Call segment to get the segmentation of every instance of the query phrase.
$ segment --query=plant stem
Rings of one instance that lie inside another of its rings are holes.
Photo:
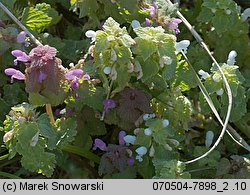
[[[18,25],[21,29],[27,33],[29,37],[33,40],[34,43],[38,45],[42,45],[41,42],[36,39],[34,35],[32,35],[29,31],[16,17],[9,11],[7,7],[5,7],[0,1],[0,6],[5,13]]]
[[[46,104],[46,111],[50,119],[51,124],[54,125],[55,122],[52,110],[51,104]]]

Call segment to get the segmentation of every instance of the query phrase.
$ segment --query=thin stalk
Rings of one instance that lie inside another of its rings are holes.
[[[34,43],[38,45],[42,45],[41,42],[36,39],[34,35],[30,33],[28,29],[12,14],[8,9],[9,8],[5,7],[0,1],[0,6],[3,11],[18,25],[21,29],[27,33],[27,35],[31,38]]]
[[[50,119],[51,124],[54,125],[55,122],[52,110],[51,104],[46,104],[46,111]]]

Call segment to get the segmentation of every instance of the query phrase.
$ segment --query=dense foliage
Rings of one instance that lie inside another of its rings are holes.
[[[249,144],[250,132],[250,69],[248,60],[250,55],[249,25],[248,20],[249,12],[232,0],[204,0],[182,1],[180,5],[168,3],[164,0],[42,0],[3,0],[1,1],[43,45],[38,45],[0,8],[0,138],[1,142],[0,155],[0,177],[7,178],[165,178],[250,178],[250,148]],[[228,112],[228,97],[223,78],[220,71],[177,16],[178,9],[194,26],[216,58],[232,90],[233,104],[227,131],[219,145],[207,156],[193,163],[186,162],[200,156],[208,151],[216,141],[223,127],[210,104],[214,105],[223,122]],[[241,147],[237,142],[241,139]]]

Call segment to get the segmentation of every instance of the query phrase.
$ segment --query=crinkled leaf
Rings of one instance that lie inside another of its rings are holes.
[[[22,23],[27,26],[30,30],[35,31],[39,33],[46,29],[50,24],[52,20],[52,18],[48,16],[48,15],[43,12],[31,7],[27,7],[29,8],[25,8],[23,12]]]
[[[73,106],[78,110],[80,110],[84,104],[96,110],[102,111],[103,107],[103,103],[102,102],[105,98],[105,93],[104,89],[98,86],[96,88],[92,83],[88,82],[84,82],[80,87],[77,93],[80,99],[75,102],[77,104],[71,105]],[[73,100],[73,102],[77,100]]]
[[[38,5],[37,3],[35,8],[40,11],[41,11],[47,15],[48,16],[52,18],[51,23],[50,21],[50,25],[54,25],[58,23],[61,19],[63,17],[59,15],[57,11],[53,8],[52,9],[51,5],[44,3],[39,3]]]
[[[62,147],[74,141],[75,137],[77,133],[76,129],[77,127],[77,123],[75,119],[74,118],[70,118],[66,119],[62,118],[57,120],[55,125],[58,130],[59,139],[57,143],[58,148],[59,147]]]
[[[152,54],[156,53],[157,49],[157,45],[153,42],[149,40],[146,40],[141,38],[137,38],[135,39],[136,43],[136,47],[135,47],[133,52],[138,55],[140,55],[143,59],[145,62]]]
[[[47,114],[42,114],[38,119],[38,127],[40,131],[41,134],[48,139],[48,146],[47,144],[48,149],[52,150],[56,148],[56,146],[58,139],[57,133],[53,126],[51,125],[50,120]]]
[[[191,78],[195,78],[195,76],[193,72],[188,65],[188,64],[183,61],[184,62],[178,63],[178,65],[176,71],[175,78],[175,82],[173,83],[173,87],[175,87],[179,86],[181,90],[182,91],[186,91],[191,89],[189,88],[192,88],[197,87],[197,83],[195,79],[189,79]]]
[[[44,147],[45,149],[45,142],[43,139],[39,139],[35,146],[31,146],[30,144],[32,139],[39,129],[38,128],[37,124],[33,123],[26,123],[22,125],[21,125],[18,131],[16,149],[18,153],[22,155],[22,157],[21,162],[23,167],[31,171],[35,171],[39,173],[41,173],[49,177],[51,176],[54,170],[56,161],[55,159],[55,155],[53,153],[45,152]]]
[[[159,69],[159,65],[154,59],[150,58],[144,62],[143,58],[139,57],[141,58],[137,58],[137,59],[140,63],[142,68],[143,75],[141,79],[142,79],[143,83],[144,82],[148,81],[146,80],[154,76],[158,73]]]
[[[219,151],[215,150],[213,150],[213,152],[209,154],[209,155],[202,159],[196,162],[196,163],[198,166],[199,167],[207,166],[212,167],[217,167],[220,157],[221,156]],[[194,156],[197,157],[202,155],[203,154],[208,151],[208,148],[199,146],[196,146],[194,150]]]

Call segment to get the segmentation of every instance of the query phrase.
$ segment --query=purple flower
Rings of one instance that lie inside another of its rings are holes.
[[[93,150],[96,150],[98,148],[103,151],[106,151],[107,150],[107,146],[106,145],[102,140],[97,138],[98,139],[95,139],[94,143]]]
[[[75,70],[70,70],[69,72],[65,74],[65,78],[68,80],[74,80],[76,78],[80,78],[82,76],[83,72],[83,70],[81,69],[73,69]]]
[[[73,91],[77,89],[79,86],[79,77],[80,79],[83,73],[83,70],[79,69],[75,69],[73,70],[72,70],[65,74],[65,77],[66,79],[71,81],[71,85],[70,86]],[[89,80],[86,78],[89,78],[89,75],[84,75],[83,78],[87,80]]]
[[[86,80],[90,80],[90,76],[88,74],[84,74],[86,75],[83,75],[83,78]]]
[[[21,80],[25,80],[25,75],[20,71],[13,68],[8,68],[6,69],[5,70],[5,74],[9,76],[11,76],[11,83],[13,83],[13,79]]]
[[[129,158],[127,160],[127,164],[129,165],[133,165],[135,161],[133,160],[135,159]]]
[[[33,57],[36,56],[40,58],[44,61],[46,62],[50,60],[53,60],[55,58],[57,51],[54,47],[51,47],[47,45],[43,46],[44,45],[40,45],[36,47],[37,48],[32,49],[29,55],[31,56],[29,57]]]
[[[42,83],[42,81],[46,79],[47,75],[41,71],[40,70],[38,77],[38,82],[41,83]]]
[[[25,41],[24,45],[25,47],[29,47],[30,46],[30,42],[26,41]]]
[[[79,80],[80,79],[76,78],[71,82],[71,85],[70,86],[73,91],[77,89],[78,87],[79,89]]]
[[[104,112],[107,113],[108,113],[109,109],[115,108],[116,106],[116,104],[114,100],[110,99],[105,99],[103,102],[104,108]]]
[[[25,31],[21,31],[17,36],[16,40],[18,43],[22,43],[25,42],[26,37],[27,33]]]
[[[104,22],[103,20],[101,23],[100,21],[100,29],[103,30]]]
[[[118,139],[119,137],[119,145],[125,145],[124,137],[126,136],[126,132],[124,131],[120,131],[119,134]]]
[[[4,25],[3,21],[1,19],[0,22],[0,27]]]
[[[76,100],[78,100],[76,101],[80,100],[80,97],[77,93],[74,95],[75,99]]]
[[[146,25],[149,27],[151,26],[151,21],[147,18],[145,18]]]
[[[175,30],[176,34],[180,33],[180,30],[178,29],[178,25],[183,21],[177,18],[174,18],[167,26],[169,29],[174,30]]]
[[[153,5],[150,5],[149,8],[145,8],[143,9],[150,12],[150,17],[151,15],[152,19],[156,18],[156,14],[158,6],[157,6],[156,2],[153,2]]]
[[[14,64],[17,65],[18,61],[26,62],[30,61],[31,58],[24,52],[20,50],[14,50],[11,52],[14,57],[16,57],[15,61],[14,59]]]
[[[155,11],[158,7],[157,4],[154,0],[153,5],[154,9],[155,7]]]

